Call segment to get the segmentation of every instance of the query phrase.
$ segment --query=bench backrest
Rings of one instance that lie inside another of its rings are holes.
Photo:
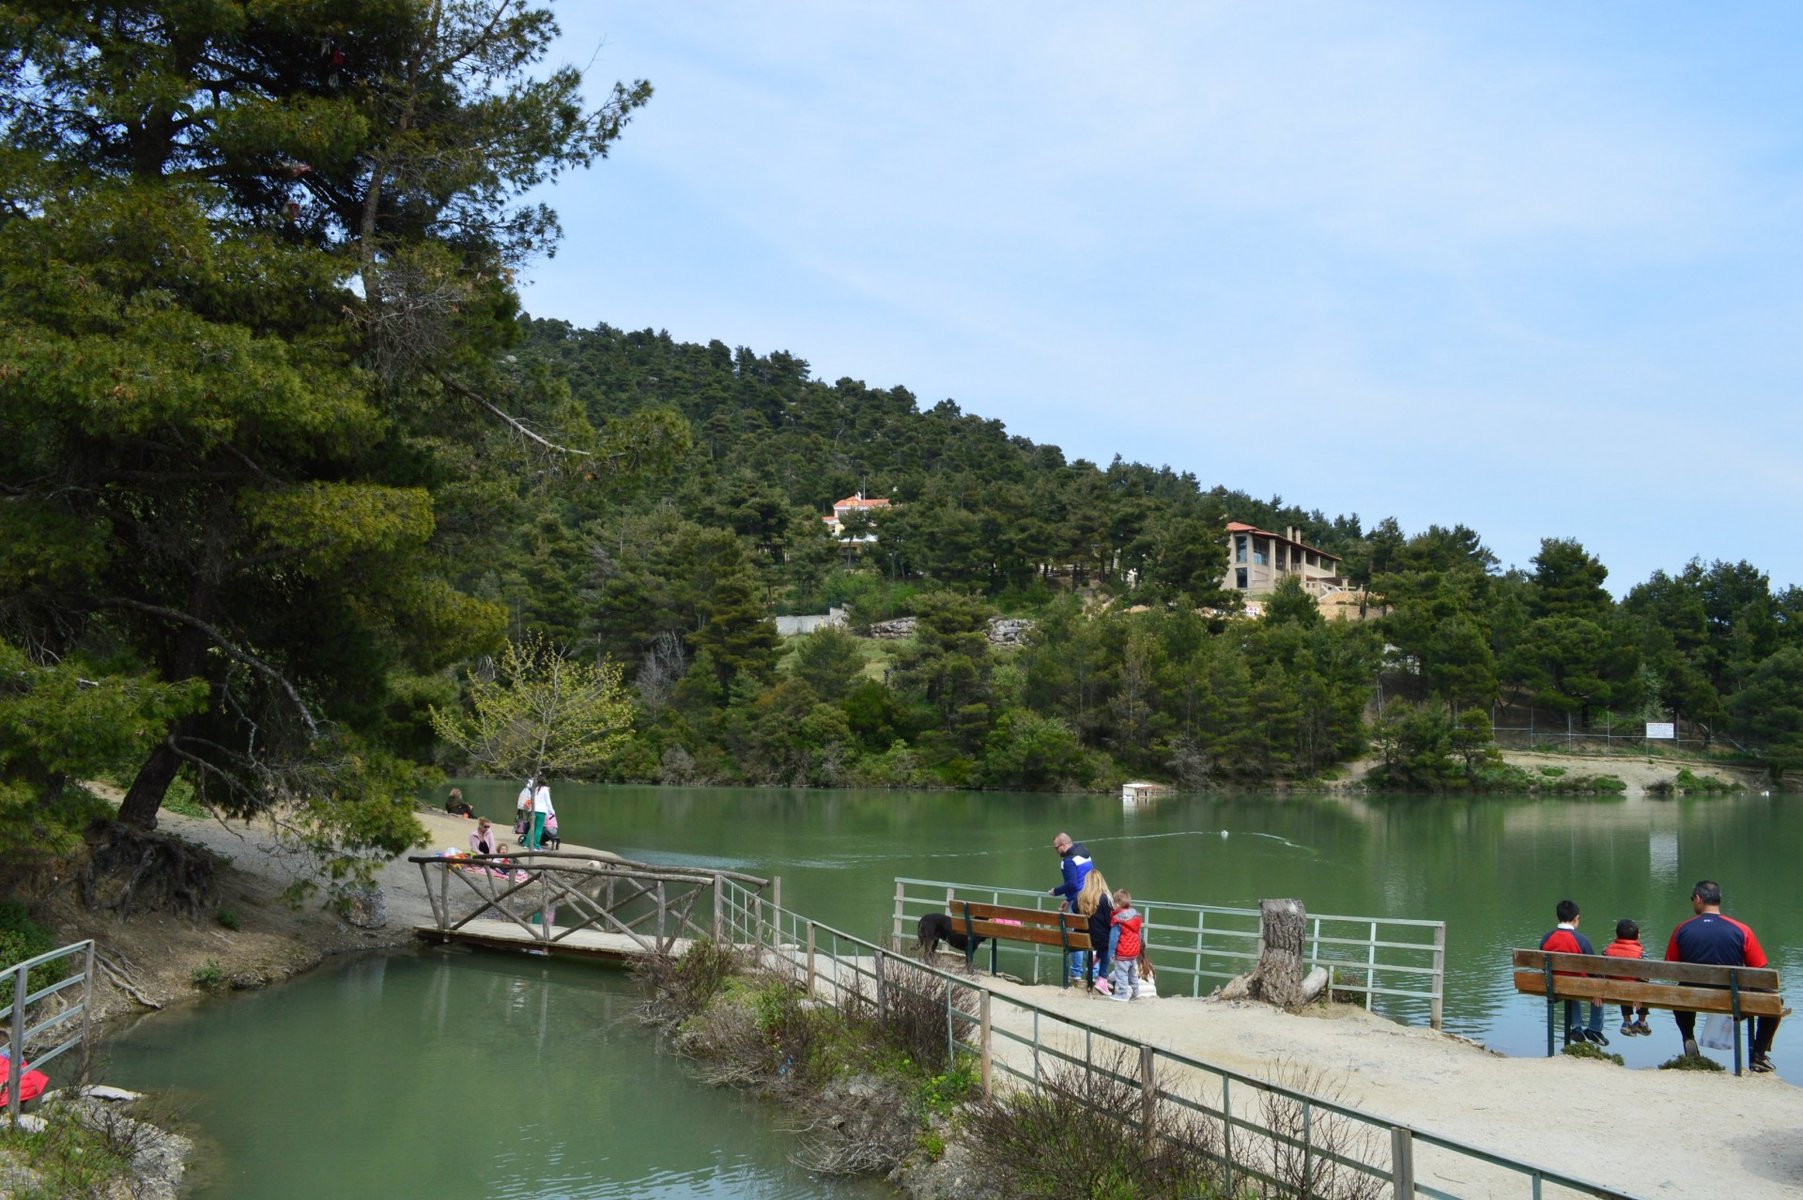
[[[1077,912],[1058,912],[953,899],[947,901],[947,912],[954,920],[960,933],[967,931],[978,937],[1064,947],[1074,950],[1089,950],[1088,919]]]
[[[1515,989],[1521,993],[1547,995],[1547,968],[1554,972],[1552,985],[1555,996],[1645,1003],[1665,1008],[1713,1012],[1731,1012],[1734,1004],[1731,985],[1739,990],[1739,1011],[1744,1015],[1781,1015],[1783,1008],[1776,969],[1685,963],[1517,949],[1512,952]]]

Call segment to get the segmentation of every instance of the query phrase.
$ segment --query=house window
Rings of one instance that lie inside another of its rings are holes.
[[[1247,561],[1247,537],[1244,535],[1239,535],[1235,537],[1236,549],[1236,562],[1243,563]]]
[[[1268,566],[1269,562],[1268,542],[1262,538],[1254,543],[1252,558],[1255,565]]]
[[[1248,578],[1248,570],[1244,567],[1236,569],[1236,587],[1240,590],[1245,590],[1249,587]]]

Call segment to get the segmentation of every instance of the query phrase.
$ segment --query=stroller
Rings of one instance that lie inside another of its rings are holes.
[[[516,821],[513,829],[517,839],[516,844],[523,849],[527,846],[531,829],[531,814],[524,809],[516,810]],[[559,849],[561,845],[556,814],[552,812],[547,818],[540,849]]]

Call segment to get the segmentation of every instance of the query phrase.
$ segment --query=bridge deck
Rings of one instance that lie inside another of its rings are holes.
[[[585,929],[569,932],[565,926],[552,925],[552,941],[547,944],[536,932],[528,932],[512,921],[493,919],[472,920],[455,931],[443,931],[434,926],[416,926],[413,933],[421,939],[468,944],[495,949],[531,951],[544,950],[553,956],[594,959],[625,963],[651,956],[651,952],[644,943],[628,935]],[[670,953],[679,956],[688,949],[691,939],[677,938],[669,948]]]

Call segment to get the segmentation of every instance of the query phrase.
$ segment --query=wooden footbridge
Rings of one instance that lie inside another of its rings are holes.
[[[409,856],[422,871],[435,923],[414,928],[418,938],[543,954],[623,962],[659,955],[681,955],[695,937],[727,941],[732,931],[759,927],[780,905],[780,881],[726,870],[655,865],[571,851],[524,851],[508,856]]]

